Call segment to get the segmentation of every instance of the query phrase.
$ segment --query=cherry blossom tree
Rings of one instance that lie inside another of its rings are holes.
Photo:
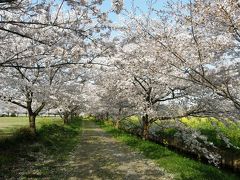
[[[106,69],[99,73],[99,75],[96,80],[96,84],[98,85],[101,90],[98,94],[100,98],[100,102],[102,107],[104,107],[105,111],[104,113],[110,113],[116,128],[120,127],[119,126],[120,121],[125,117],[134,114],[134,110],[135,105],[130,103],[128,95],[130,94],[124,94],[126,93],[125,88],[127,88],[127,83],[126,86],[121,83],[125,83],[123,79],[122,80],[123,77],[120,71],[122,71],[114,66],[114,64],[111,64],[111,66],[106,68]]]
[[[81,112],[85,112],[87,109],[88,101],[88,97],[91,92],[91,90],[88,85],[92,79],[91,74],[91,69],[82,67],[82,68],[78,67],[77,70],[81,72],[80,73],[76,73],[76,72],[71,75],[71,78],[64,76],[66,81],[62,81],[60,86],[58,87],[58,91],[51,96],[51,100],[52,98],[54,100],[49,104],[50,108],[55,109],[57,110],[60,116],[63,120],[65,124],[69,123],[74,117],[78,116]]]
[[[170,13],[168,12],[165,15],[159,11],[157,11],[160,18],[160,12],[163,17],[157,24],[165,31],[162,33],[155,33],[154,28],[147,33],[154,39],[161,49],[165,50],[168,54],[166,59],[181,72],[179,77],[200,88],[205,88],[208,92],[213,94],[211,103],[215,102],[215,105],[209,103],[209,107],[219,107],[211,110],[212,116],[223,116],[234,119],[238,119],[239,109],[239,93],[236,92],[239,87],[239,60],[238,56],[239,52],[239,18],[237,18],[239,14],[239,3],[236,1],[198,1],[189,1],[189,3],[185,4],[181,2],[172,4],[170,2]],[[216,104],[226,104],[221,107]],[[171,12],[171,18],[165,18],[169,16]]]
[[[198,89],[191,87],[188,82],[176,77],[179,73],[178,69],[168,62],[168,53],[164,49],[160,49],[157,43],[154,43],[151,35],[149,35],[145,28],[149,26],[150,31],[152,27],[150,23],[141,17],[125,23],[123,34],[124,39],[123,39],[122,43],[118,48],[118,53],[115,57],[115,61],[113,63],[116,67],[117,78],[111,75],[115,84],[120,92],[117,94],[123,94],[128,97],[128,102],[135,105],[135,113],[142,116],[142,134],[145,140],[147,139],[149,134],[149,129],[152,123],[158,120],[168,120],[176,118],[180,118],[186,116],[195,115],[204,112],[204,107],[200,102],[195,99],[191,106],[184,106],[187,108],[183,109],[183,104],[189,102],[196,94],[192,93]],[[156,25],[154,21],[152,25]],[[108,84],[110,84],[108,79]]]
[[[64,123],[65,124],[69,123],[75,116],[79,115],[81,110],[84,111],[85,100],[82,95],[83,91],[84,85],[78,84],[74,84],[76,85],[66,86],[62,88],[61,89],[62,92],[58,92],[57,95],[57,96],[54,102],[55,105],[61,118],[63,119]]]

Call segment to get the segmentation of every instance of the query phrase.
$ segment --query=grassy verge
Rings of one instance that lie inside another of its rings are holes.
[[[106,123],[99,123],[104,130],[114,136],[115,138],[128,145],[132,148],[143,153],[147,157],[154,160],[161,167],[167,170],[169,173],[174,174],[175,179],[182,179],[187,180],[185,179],[204,180],[216,180],[214,179],[223,180],[227,180],[225,179],[231,180],[240,179],[240,176],[236,174],[221,170],[215,167],[208,165],[202,163],[188,158],[178,154],[158,144],[151,142],[147,141],[143,141],[143,140],[120,130],[116,129],[110,124],[105,122]]]
[[[69,154],[73,149],[79,141],[79,135],[81,131],[81,119],[78,118],[68,125],[64,125],[56,123],[53,123],[53,121],[45,121],[37,131],[37,136],[34,136],[28,128],[22,128],[18,130],[11,136],[4,138],[0,140],[0,179],[7,179],[11,178],[22,179],[35,178],[58,179],[62,177],[66,174],[67,168],[63,168],[65,160],[67,160]]]
[[[214,118],[204,118],[190,117],[188,118],[182,118],[181,121],[183,123],[188,127],[199,132],[207,137],[208,141],[213,142],[214,145],[220,149],[230,153],[234,153],[235,154],[239,157],[240,151],[236,148],[232,147],[240,147],[240,124],[238,123],[233,123],[232,121],[226,120],[225,124],[222,122]],[[159,137],[173,138],[178,131],[176,120],[162,121],[159,120],[152,124],[151,127],[150,131],[156,135],[161,136]],[[132,117],[127,118],[121,122],[121,126],[124,128],[135,128],[135,132],[138,128],[142,127],[139,120],[139,117],[135,116],[130,116]],[[228,145],[224,141],[220,134],[221,134],[228,138],[230,142],[233,146],[228,147]],[[168,126],[171,125],[171,127]]]

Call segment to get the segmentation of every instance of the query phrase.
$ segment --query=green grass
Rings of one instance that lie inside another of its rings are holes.
[[[18,131],[12,132],[11,131],[12,135],[7,137],[0,140],[0,179],[7,179],[12,178],[21,179],[38,178],[55,179],[63,177],[67,170],[67,166],[62,169],[63,164],[68,158],[70,153],[73,149],[79,142],[79,135],[81,131],[81,119],[76,119],[68,125],[64,125],[60,120],[48,118],[41,118],[38,122],[39,127],[37,130],[37,136],[33,135],[31,131],[27,128],[18,128],[24,124],[17,126]],[[16,121],[15,119],[12,121]]]
[[[29,123],[28,121],[28,117],[0,117],[0,138],[1,138],[13,135],[13,134],[16,130],[17,129],[24,127],[28,127]],[[41,117],[39,115],[36,119],[36,125],[37,129],[42,128],[40,127],[46,124],[52,123],[61,125],[64,122],[59,118],[61,117]]]
[[[186,179],[203,180],[216,180],[214,179],[223,180],[227,180],[225,179],[231,180],[240,179],[239,175],[224,171],[210,165],[207,165],[197,161],[188,158],[178,154],[172,151],[167,148],[155,143],[149,141],[145,141],[141,139],[117,129],[113,128],[111,124],[105,122],[105,124],[101,124],[101,127],[107,132],[114,136],[115,138],[128,145],[132,148],[143,153],[147,157],[156,161],[157,164],[168,172],[174,175],[175,179],[181,179],[188,180]]]

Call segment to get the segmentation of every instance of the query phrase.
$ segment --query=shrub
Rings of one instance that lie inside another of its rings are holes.
[[[12,113],[11,112],[10,117],[16,117],[18,116],[14,113]]]
[[[34,132],[31,128],[25,127],[18,129],[14,134],[13,136],[15,140],[16,139],[20,141],[30,141],[35,139],[36,137],[35,133]]]

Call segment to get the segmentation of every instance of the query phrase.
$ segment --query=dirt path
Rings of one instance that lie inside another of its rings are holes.
[[[81,143],[79,144],[71,155],[70,159],[67,163],[68,171],[66,179],[81,179],[85,180],[89,179],[98,180],[103,180],[112,179],[116,180],[121,179],[131,180],[168,179],[172,179],[172,177],[166,174],[163,170],[156,166],[154,162],[145,158],[144,156],[138,153],[134,152],[127,146],[119,142],[106,133],[101,129],[93,122],[89,121],[83,121],[83,129],[81,139]]]

